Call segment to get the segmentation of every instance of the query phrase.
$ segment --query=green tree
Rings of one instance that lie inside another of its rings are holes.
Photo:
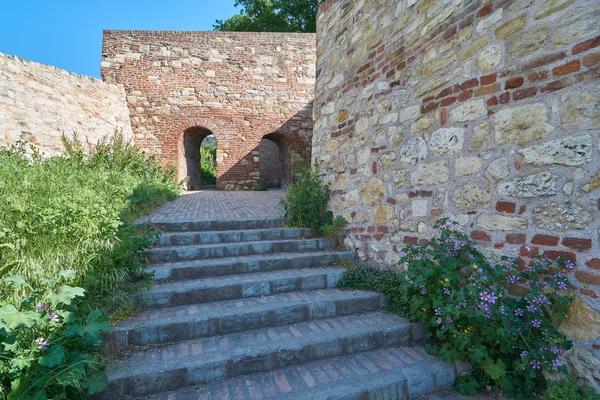
[[[217,20],[214,26],[215,30],[220,31],[277,32],[316,32],[316,16],[319,5],[324,0],[235,0],[235,7],[242,7],[241,12],[226,20]]]

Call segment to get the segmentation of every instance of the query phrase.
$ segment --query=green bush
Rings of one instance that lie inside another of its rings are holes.
[[[387,309],[400,315],[405,317],[409,317],[409,306],[406,293],[407,288],[403,280],[401,275],[391,270],[378,268],[371,266],[360,264],[347,269],[338,284],[341,289],[351,289],[378,292],[381,293],[387,297]]]
[[[547,400],[600,400],[600,396],[590,385],[582,385],[581,387],[578,385],[576,377],[570,375],[558,381],[551,382],[544,397]]]
[[[254,191],[268,191],[268,188],[266,182],[262,180],[260,180],[256,187],[255,186]]]
[[[318,175],[312,172],[311,167],[307,166],[302,168],[296,176],[296,181],[287,187],[285,196],[281,202],[285,212],[285,217],[289,226],[305,228],[309,228],[317,232],[325,225],[332,222],[333,218],[333,214],[327,212],[327,206],[330,193],[329,188],[321,185]]]
[[[210,145],[201,146],[200,151],[200,168],[202,183],[204,185],[216,185],[216,153],[217,151],[216,146],[216,142],[212,142]]]
[[[554,263],[541,258],[523,270],[518,269],[519,264],[516,260],[505,257],[502,263],[492,264],[475,248],[466,235],[451,229],[453,225],[443,220],[437,227],[441,233],[427,244],[408,246],[400,263],[408,268],[402,279],[406,282],[407,294],[411,289],[415,294],[408,297],[411,319],[425,323],[429,337],[439,340],[441,347],[430,345],[426,348],[429,352],[439,354],[446,363],[458,360],[470,361],[472,368],[471,376],[459,378],[457,388],[462,394],[473,394],[481,387],[489,386],[512,397],[529,398],[547,387],[542,370],[566,372],[563,354],[572,344],[555,328],[566,315],[573,296],[567,274],[574,266],[570,261]],[[520,289],[508,295],[511,287]]]
[[[425,348],[431,354],[438,354],[445,362],[468,361],[472,366],[471,374],[458,379],[457,388],[461,393],[472,395],[479,389],[487,386],[519,399],[529,398],[545,389],[547,384],[542,370],[566,372],[563,353],[571,347],[571,343],[555,328],[565,317],[573,296],[567,274],[574,266],[570,261],[551,262],[542,258],[522,271],[514,259],[504,258],[502,263],[492,264],[476,249],[466,235],[451,229],[452,225],[443,220],[437,227],[441,233],[425,245],[408,246],[400,262],[407,270],[401,274],[362,266],[348,269],[340,283],[341,287],[381,292],[388,296],[390,309],[425,325],[428,337],[434,341]],[[512,294],[508,294],[511,288],[519,288]]]
[[[83,384],[70,387],[67,381],[44,383],[43,388],[37,376],[46,377],[45,366],[36,361],[39,354],[32,351],[31,334],[51,340],[48,349],[55,345],[61,346],[66,354],[52,369],[77,368],[74,363],[82,362],[86,365],[82,382],[102,372],[92,359],[96,360],[97,341],[78,337],[76,347],[68,340],[79,336],[78,329],[91,322],[86,319],[98,308],[113,310],[116,304],[109,300],[128,282],[143,278],[145,260],[139,252],[151,243],[156,234],[150,229],[138,229],[130,223],[136,218],[178,195],[181,186],[174,181],[174,172],[161,167],[153,157],[148,157],[118,134],[112,138],[103,140],[87,152],[80,141],[64,139],[65,155],[44,159],[33,148],[33,156],[27,157],[24,143],[10,149],[0,150],[0,321],[0,362],[0,393],[11,398],[30,398],[17,395],[25,383],[14,379],[21,375],[28,378],[33,398],[74,398],[74,391],[89,393],[98,387]],[[78,294],[86,294],[85,300],[59,303],[43,300],[61,319],[60,330],[57,324],[43,325],[43,312],[34,318],[33,303],[54,293],[56,280],[60,276],[63,287],[73,288]],[[75,349],[86,361],[69,357],[67,349]],[[25,361],[7,363],[6,360],[17,360],[25,356]],[[68,387],[61,395],[56,387]]]

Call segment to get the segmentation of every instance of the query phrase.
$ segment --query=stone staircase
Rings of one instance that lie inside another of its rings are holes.
[[[133,299],[142,310],[140,314],[117,325],[108,342],[124,356],[109,365],[109,386],[99,397],[106,399],[134,398],[179,400],[196,399],[409,399],[451,387],[459,370],[457,366],[443,363],[427,355],[414,342],[423,339],[423,328],[392,314],[380,312],[385,300],[379,294],[334,289],[344,270],[335,266],[336,261],[354,259],[354,252],[332,251],[326,239],[311,237],[308,230],[281,228],[282,220],[268,219],[157,224],[165,232],[148,254],[155,281],[150,291],[136,294]]]

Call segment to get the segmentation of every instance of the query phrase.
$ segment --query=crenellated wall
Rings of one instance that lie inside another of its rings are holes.
[[[358,249],[360,257],[395,266],[403,246],[431,237],[434,223],[445,216],[453,219],[494,259],[503,254],[519,257],[523,264],[539,253],[554,259],[562,255],[578,262],[572,277],[584,301],[577,301],[576,320],[565,331],[586,343],[587,361],[579,363],[583,373],[600,388],[600,376],[591,376],[600,369],[600,299],[600,71],[600,3],[592,0],[336,0],[323,3],[318,17],[317,76],[314,110],[313,163],[321,169],[333,189],[331,207],[350,221],[348,244]]]
[[[0,147],[10,146],[21,139],[35,145],[46,155],[57,155],[62,148],[61,135],[71,136],[75,133],[82,139],[94,144],[104,137],[112,135],[117,130],[129,138],[133,138],[124,89],[118,85],[105,83],[100,80],[71,73],[64,70],[0,53]]]

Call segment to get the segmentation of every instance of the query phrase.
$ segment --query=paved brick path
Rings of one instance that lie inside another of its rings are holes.
[[[282,215],[282,211],[278,205],[283,195],[283,190],[272,189],[266,192],[227,192],[211,190],[206,190],[186,193],[176,200],[164,205],[142,221],[156,222],[169,221],[227,220],[276,218]]]

